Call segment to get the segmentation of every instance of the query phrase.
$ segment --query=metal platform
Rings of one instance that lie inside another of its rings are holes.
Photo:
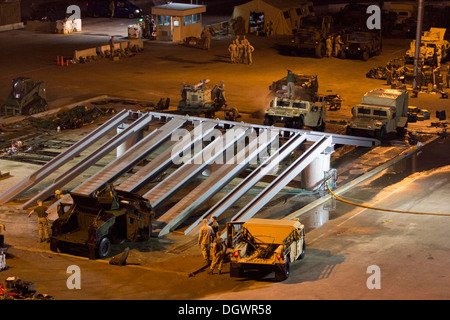
[[[342,144],[366,147],[372,147],[379,144],[378,140],[368,138],[348,136],[313,131],[267,126],[163,113],[149,112],[145,113],[123,110],[108,121],[0,197],[2,203],[12,200],[42,181],[49,175],[103,137],[124,123],[129,125],[122,131],[118,132],[111,138],[62,173],[40,192],[26,203],[23,207],[30,207],[37,198],[44,199],[50,197],[56,189],[60,189],[112,152],[126,141],[140,132],[143,138],[71,191],[93,196],[104,188],[107,183],[113,183],[118,190],[136,192],[149,199],[157,214],[154,227],[160,237],[188,222],[185,234],[194,235],[198,230],[202,219],[221,215],[225,212],[281,162],[285,160],[301,147],[311,144],[301,155],[294,159],[289,158],[292,163],[232,218],[241,220],[251,218],[319,155],[324,152],[332,152],[334,144]],[[207,201],[213,198],[238,176],[244,179],[202,215],[195,212]],[[184,130],[188,142],[180,145],[171,139],[179,130]],[[174,165],[174,155],[185,155],[182,164]],[[263,140],[252,140],[248,137],[260,138],[269,132],[271,138]],[[282,141],[270,154],[263,155],[269,148]],[[202,175],[208,168],[212,170],[206,177]],[[149,126],[158,126],[152,131],[148,131]],[[164,203],[164,212],[157,213]],[[245,146],[244,151],[240,150],[238,146]],[[180,195],[180,190],[187,186]],[[155,179],[162,177],[158,183]],[[256,165],[250,168],[249,163]],[[164,172],[169,173],[163,177]]]

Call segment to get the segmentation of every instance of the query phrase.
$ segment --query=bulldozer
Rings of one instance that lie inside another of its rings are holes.
[[[45,83],[40,81],[35,81],[29,78],[23,77],[12,79],[12,90],[1,109],[2,115],[31,115],[48,110],[48,105],[46,99],[46,94]]]

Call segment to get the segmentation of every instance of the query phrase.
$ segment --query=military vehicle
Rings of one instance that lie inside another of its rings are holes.
[[[398,135],[405,135],[408,119],[408,108],[409,96],[407,90],[391,89],[376,89],[366,93],[362,98],[361,104],[355,106],[352,110],[353,116],[346,129],[348,135],[354,135],[367,134],[375,137],[380,140],[384,138],[386,134],[396,130]]]
[[[275,272],[275,280],[280,281],[286,280],[290,274],[290,264],[299,259],[302,259],[305,255],[305,236],[304,225],[300,223],[297,219],[291,220],[277,220],[252,218],[245,222],[229,222],[227,225],[227,246],[230,250],[230,277],[243,277],[243,272],[247,269],[255,269]]]
[[[152,230],[152,222],[154,215],[152,208],[148,200],[138,195],[129,192],[110,190],[95,196],[89,196],[70,192],[74,204],[69,204],[61,202],[58,205],[58,218],[52,223],[52,235],[50,241],[50,249],[55,252],[71,252],[83,255],[87,255],[90,259],[105,258],[110,254],[112,243],[117,243],[125,239],[129,241],[146,240],[150,238]]]
[[[381,37],[379,32],[370,32],[354,31],[344,35],[343,38],[344,45],[342,47],[340,53],[340,57],[341,59],[356,57],[360,58],[365,61],[369,59],[372,55],[378,55],[381,53],[382,47]]]
[[[270,126],[276,123],[284,123],[285,127],[299,129],[303,129],[305,126],[318,131],[324,131],[325,127],[326,107],[326,101],[322,96],[317,102],[277,97],[271,102],[270,108],[266,109],[266,113],[264,119],[264,125]]]
[[[224,95],[224,89],[223,82],[211,89],[208,85],[209,80],[204,79],[194,86],[186,85],[184,82],[181,91],[181,99],[178,105],[178,112],[194,116],[203,115],[208,118],[214,118],[216,112],[221,111],[227,113],[236,114],[236,108],[228,108],[226,102]]]
[[[269,108],[265,109],[264,124],[270,126],[276,123],[284,123],[285,127],[289,127],[301,129],[305,126],[309,127],[313,129],[323,131],[325,127],[326,101],[325,97],[318,94],[318,81],[316,75],[310,75],[296,74],[296,80],[294,88],[294,95],[291,100],[287,95],[287,84],[286,77],[272,83],[269,87],[271,100]]]
[[[37,82],[29,78],[23,77],[13,79],[12,84],[12,90],[1,109],[1,112],[5,115],[31,115],[48,110],[48,105],[46,99],[46,91],[44,82]]]
[[[432,65],[434,64],[433,58],[436,48],[440,47],[441,51],[441,62],[447,59],[450,53],[450,42],[444,39],[446,28],[430,28],[430,31],[425,31],[421,37],[421,45],[424,56],[424,63]],[[405,59],[405,63],[414,64],[416,40],[413,40],[410,45],[410,49],[406,53]]]
[[[298,30],[293,30],[293,37],[292,42],[293,46],[291,54],[296,55],[300,52],[305,51],[313,51],[316,58],[322,58],[326,53],[326,38],[331,35],[332,21],[331,16],[320,17],[316,16],[309,16],[301,19],[301,24]]]

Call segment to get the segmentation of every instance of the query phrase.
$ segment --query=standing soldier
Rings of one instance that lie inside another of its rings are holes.
[[[114,53],[115,42],[114,41],[114,36],[111,36],[109,43],[110,47],[110,51],[111,59],[113,59]]]
[[[335,56],[338,57],[339,57],[341,49],[341,47],[343,44],[342,39],[341,41],[341,36],[338,34],[335,40]]]
[[[204,30],[204,49],[208,50],[210,49],[211,39],[212,35],[208,27],[205,27]]]
[[[297,77],[292,71],[288,70],[288,73],[286,78],[287,84],[287,90],[288,98],[291,99],[294,97],[295,89],[295,83],[297,79]]]
[[[450,62],[448,65],[446,78],[447,84],[447,88],[449,88],[450,86]]]
[[[218,273],[221,274],[222,269],[223,265],[226,255],[226,251],[227,249],[222,238],[219,235],[212,245],[211,256],[212,254],[212,262],[211,264],[209,274],[213,274],[215,266],[217,265],[218,267]]]
[[[232,63],[236,63],[236,48],[237,50],[236,42],[234,39],[233,42],[229,45],[228,50],[230,54],[230,62]]]
[[[213,232],[212,228],[208,225],[207,220],[208,219],[203,219],[203,225],[200,230],[199,232],[198,245],[200,246],[202,254],[206,264],[210,264],[210,246],[213,238]]]
[[[217,221],[217,219],[214,215],[211,219],[211,221],[209,225],[210,225],[213,231],[214,236],[215,238],[218,234],[219,230],[219,225]]]
[[[254,47],[252,46],[248,43],[245,47],[247,59],[247,63],[250,65],[252,64],[252,56],[254,51]]]
[[[244,48],[241,42],[237,41],[236,40],[237,49],[237,53],[236,58],[238,63],[242,63],[243,55],[244,57],[244,51],[243,53]]]
[[[326,55],[327,57],[331,57],[332,53],[332,41],[331,36],[328,36],[326,40]]]
[[[109,5],[109,9],[111,13],[110,18],[112,19],[114,17],[115,7],[115,0],[111,0]]]
[[[31,211],[28,216],[29,218],[33,213],[37,213],[38,217],[38,221],[39,231],[40,242],[49,241],[48,222],[48,221],[47,217],[49,213],[47,207],[43,205],[41,200],[37,201],[38,206]]]
[[[436,58],[437,68],[440,68],[441,64],[442,55],[442,51],[440,47],[437,47],[436,50]]]

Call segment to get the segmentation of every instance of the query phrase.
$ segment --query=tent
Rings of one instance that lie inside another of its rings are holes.
[[[272,34],[283,35],[292,35],[292,29],[298,27],[300,18],[314,14],[313,4],[312,1],[298,0],[254,0],[234,7],[232,18],[236,19],[240,16],[245,20],[245,29],[249,32],[255,31],[255,21],[250,18],[255,16],[263,17],[263,23],[266,28],[270,22],[271,26]]]

